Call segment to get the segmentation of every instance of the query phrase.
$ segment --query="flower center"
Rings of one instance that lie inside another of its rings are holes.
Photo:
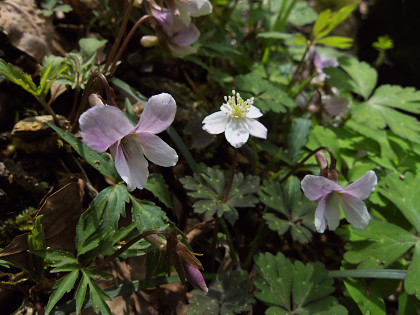
[[[253,97],[244,101],[240,95],[241,94],[237,93],[233,90],[232,91],[233,96],[225,96],[224,98],[226,103],[223,104],[229,111],[232,117],[235,118],[243,118],[247,116],[245,115],[249,112],[250,108],[254,101]]]

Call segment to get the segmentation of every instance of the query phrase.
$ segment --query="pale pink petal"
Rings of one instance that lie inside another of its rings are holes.
[[[170,48],[171,55],[178,58],[182,58],[188,55],[193,54],[197,52],[197,47],[189,46],[182,47],[174,45],[168,44],[169,50]]]
[[[325,214],[326,200],[327,198],[325,197],[320,200],[315,212],[315,225],[316,229],[319,233],[323,233],[325,230],[326,226],[324,214]]]
[[[303,190],[306,197],[310,200],[317,200],[328,195],[329,194],[334,191],[341,191],[343,188],[338,184],[333,181],[322,176],[306,175],[301,183],[302,190]]]
[[[230,117],[228,113],[221,111],[214,113],[204,118],[203,123],[204,124],[202,128],[206,131],[211,134],[219,134],[225,131],[228,122]]]
[[[189,46],[197,41],[200,35],[200,33],[197,27],[192,23],[190,23],[189,26],[185,27],[181,30],[171,39],[172,43],[178,46],[183,47]]]
[[[226,127],[225,136],[227,140],[233,147],[238,148],[242,146],[248,141],[249,137],[249,128],[245,120],[241,119],[231,118],[228,122]]]
[[[136,133],[139,140],[138,140],[142,147],[145,155],[149,160],[158,165],[167,167],[172,166],[176,164],[178,160],[178,156],[175,150],[172,148],[159,137],[153,134],[142,132],[144,133]]]
[[[341,214],[340,205],[340,197],[341,197],[338,193],[332,192],[326,199],[326,203],[324,216],[327,222],[328,228],[330,230],[334,230],[338,227],[340,219]]]
[[[115,166],[119,174],[126,184],[129,191],[135,190],[136,188],[143,189],[146,184],[149,173],[148,168],[148,163],[143,154],[143,151],[138,141],[136,136],[130,136],[124,137],[118,144],[111,146],[111,152],[115,160]]]
[[[172,123],[174,119],[176,111],[176,103],[173,97],[169,94],[165,93],[160,94],[150,97],[141,116],[139,122],[136,127],[136,132],[146,132],[150,133],[155,134],[159,133],[167,129]]]
[[[342,204],[346,217],[347,221],[355,227],[361,229],[365,229],[368,225],[370,220],[370,216],[366,206],[364,202],[357,198],[352,195],[343,192],[341,200]]]
[[[246,118],[246,121],[248,125],[249,129],[249,133],[253,136],[260,138],[266,139],[267,137],[267,128],[262,124],[256,120],[254,119]]]
[[[364,176],[351,184],[344,189],[343,192],[345,192],[361,200],[368,198],[370,194],[374,191],[377,184],[377,177],[374,171],[368,171]]]
[[[212,13],[213,8],[211,4],[208,0],[176,0],[177,5],[181,8],[182,6],[192,17],[196,17],[206,15]]]
[[[80,128],[83,139],[89,147],[99,152],[104,152],[112,145],[116,142],[132,132],[134,130],[134,126],[123,112],[114,106],[104,105],[98,105],[89,109],[82,114],[79,119]]]
[[[256,107],[252,105],[251,104],[249,111],[246,115],[247,118],[258,118],[262,116],[263,116],[262,112]]]

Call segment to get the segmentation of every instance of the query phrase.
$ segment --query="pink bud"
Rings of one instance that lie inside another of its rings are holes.
[[[205,281],[200,271],[200,270],[189,264],[185,262],[184,263],[184,267],[188,281],[194,286],[194,288],[201,290],[208,293],[208,289]]]
[[[315,156],[318,164],[322,171],[323,170],[327,168],[328,168],[328,162],[324,154],[320,151],[319,151],[315,153]]]

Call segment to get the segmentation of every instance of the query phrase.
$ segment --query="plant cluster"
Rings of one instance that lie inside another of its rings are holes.
[[[56,133],[54,156],[61,152],[69,163],[68,169],[77,166],[71,181],[49,192],[39,210],[24,213],[32,223],[0,252],[0,289],[23,291],[25,307],[31,307],[41,314],[81,313],[87,306],[102,314],[112,314],[108,301],[119,295],[180,281],[195,288],[188,302],[188,314],[238,314],[246,312],[273,314],[387,314],[393,306],[401,314],[417,314],[420,310],[420,198],[416,193],[420,180],[420,124],[416,117],[420,112],[420,90],[394,85],[378,85],[377,67],[385,60],[387,51],[393,48],[392,39],[385,35],[373,44],[380,55],[373,66],[349,54],[354,39],[340,34],[340,28],[358,8],[357,1],[344,5],[337,11],[326,10],[318,13],[304,0],[239,1],[207,0],[128,0],[119,2],[120,15],[105,17],[120,23],[118,33],[106,40],[86,38],[80,40],[80,51],[45,58],[37,75],[33,76],[0,58],[0,74],[9,82],[17,85],[31,94],[51,118],[43,124]],[[112,262],[145,255],[146,272],[143,279],[114,288],[104,287],[102,281],[113,277],[103,270]],[[168,88],[161,84],[140,94],[128,73],[135,55],[142,57],[141,65],[159,68],[155,74],[165,76],[167,67],[176,72]],[[70,12],[71,8],[60,1],[43,1],[44,16]],[[99,22],[102,7],[112,7],[112,1],[101,1],[92,10],[91,26],[100,30],[109,27]],[[58,114],[63,97],[74,107],[65,118]],[[177,80],[193,94],[194,101],[186,101]],[[101,50],[106,52],[106,60],[99,60]]]

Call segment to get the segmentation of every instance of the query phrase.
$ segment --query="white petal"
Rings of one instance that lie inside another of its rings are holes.
[[[303,190],[306,197],[310,200],[317,200],[323,197],[325,197],[329,194],[334,191],[341,191],[342,187],[338,184],[333,181],[322,176],[306,175],[301,183],[302,190]]]
[[[374,191],[377,184],[377,178],[376,174],[372,171],[368,171],[364,176],[353,183],[346,187],[343,191],[361,200],[368,198],[370,194]]]
[[[238,148],[242,146],[248,141],[249,137],[249,128],[247,124],[245,119],[241,119],[231,118],[228,122],[226,127],[225,136],[227,140],[233,147]]]
[[[316,209],[315,216],[315,225],[316,229],[319,233],[323,233],[325,231],[326,225],[324,216],[326,204],[326,198],[322,198],[319,202],[319,203]]]
[[[176,103],[174,99],[170,94],[166,93],[161,93],[161,94],[152,96],[148,101],[138,123],[136,127],[136,131],[142,132],[146,132],[150,133],[155,134],[159,133],[167,129],[172,123],[174,119],[176,112]]]
[[[252,105],[251,104],[250,109],[246,116],[248,118],[258,118],[262,116],[263,116],[262,112],[256,107]]]
[[[137,133],[137,137],[138,136],[145,155],[149,160],[158,165],[167,167],[172,166],[176,164],[178,160],[178,156],[175,150],[172,148],[159,137],[153,134],[147,133]]]
[[[202,128],[206,131],[211,134],[219,134],[225,131],[228,121],[230,116],[226,113],[221,111],[214,113],[204,118],[203,123],[204,124]]]
[[[254,119],[246,118],[247,123],[249,128],[249,131],[251,135],[256,137],[266,139],[267,137],[267,128],[262,124],[256,120]]]
[[[341,200],[342,204],[346,217],[347,221],[355,227],[361,229],[365,229],[368,225],[370,220],[370,216],[368,212],[367,208],[364,202],[357,198],[347,193],[342,193],[342,196]]]
[[[111,148],[111,152],[115,159],[115,165],[118,172],[122,179],[127,183],[127,187],[130,192],[137,188],[143,189],[146,184],[149,173],[148,168],[148,163],[143,154],[143,151],[135,136],[130,135],[123,138],[119,143],[112,146]]]
[[[329,230],[334,230],[338,227],[340,219],[341,214],[340,207],[340,198],[341,196],[337,193],[334,192],[328,196],[326,202],[325,211],[324,215],[327,221],[327,223]]]
[[[83,139],[89,147],[99,152],[104,152],[112,145],[116,142],[132,132],[135,128],[126,115],[116,107],[107,105],[98,105],[89,109],[82,114],[79,119],[80,128]]]

